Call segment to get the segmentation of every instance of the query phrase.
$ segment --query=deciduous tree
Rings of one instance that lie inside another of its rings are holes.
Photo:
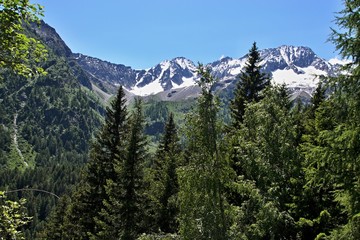
[[[42,44],[34,38],[28,36],[25,31],[26,25],[30,24],[30,23],[39,21],[39,17],[43,15],[43,11],[41,6],[37,4],[31,4],[29,0],[0,0],[0,68],[8,68],[23,76],[30,77],[38,73],[42,73],[43,69],[38,65],[45,57],[47,52]]]
[[[25,239],[23,233],[21,231],[21,227],[28,223],[31,218],[26,215],[24,205],[26,200],[22,198],[19,202],[8,200],[6,198],[5,193],[0,191],[0,239]]]
[[[180,213],[179,217],[180,227],[180,234],[185,239],[226,239],[228,227],[227,205],[224,193],[224,188],[228,181],[228,167],[226,155],[222,148],[220,143],[221,133],[220,125],[217,117],[218,107],[217,102],[212,92],[215,81],[209,70],[199,64],[198,71],[200,78],[198,83],[202,90],[202,94],[198,101],[198,105],[195,111],[188,117],[186,125],[186,134],[187,146],[185,156],[185,165],[178,170],[180,191],[179,190]]]

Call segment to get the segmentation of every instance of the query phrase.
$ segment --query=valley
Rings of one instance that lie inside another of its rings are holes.
[[[46,73],[28,77],[14,73],[8,69],[0,69],[0,188],[14,202],[26,197],[26,213],[33,219],[20,230],[26,239],[109,239],[116,235],[128,239],[183,239],[222,239],[226,236],[230,239],[312,239],[326,235],[336,237],[337,231],[353,232],[358,221],[358,171],[354,163],[358,160],[358,98],[357,79],[343,73],[358,71],[358,62],[321,58],[310,47],[285,45],[258,50],[255,42],[249,52],[235,58],[226,56],[203,65],[181,56],[175,56],[147,69],[138,69],[73,52],[53,27],[41,21],[39,26],[33,23],[26,27],[25,33],[38,39],[44,46],[48,54],[46,60],[38,63]]]

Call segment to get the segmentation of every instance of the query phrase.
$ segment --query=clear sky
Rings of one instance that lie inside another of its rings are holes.
[[[32,0],[32,2],[42,4],[45,8],[45,22],[54,27],[73,52],[78,52],[115,63],[123,64],[138,69],[149,68],[164,60],[176,57],[186,57],[195,62],[210,63],[224,56],[239,58],[246,54],[255,40],[260,49],[276,47],[283,45],[307,46],[313,49],[316,54],[325,59],[330,59],[337,55],[333,44],[327,41],[331,32],[330,27],[336,27],[334,22],[335,14],[343,8],[341,0],[102,0]]]

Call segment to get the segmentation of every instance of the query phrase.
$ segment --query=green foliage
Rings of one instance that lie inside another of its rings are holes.
[[[72,69],[66,60],[55,55],[49,48],[49,57],[47,61],[42,63],[43,68],[47,71],[47,75],[40,75],[30,81],[23,77],[14,75],[6,71],[2,72],[2,83],[0,87],[0,108],[3,114],[0,115],[0,141],[4,141],[4,144],[0,144],[0,153],[1,157],[0,164],[0,186],[4,189],[35,188],[49,191],[61,195],[69,190],[71,185],[78,181],[80,169],[86,161],[89,148],[88,142],[96,128],[100,125],[103,108],[94,95],[87,89],[83,88],[75,77]],[[35,231],[41,231],[45,219],[56,202],[53,196],[48,195],[37,192],[19,192],[9,194],[9,198],[13,200],[24,197],[28,200],[26,204],[29,215],[33,217],[33,221],[27,225],[26,238],[35,238]],[[13,122],[16,115],[16,124]]]
[[[233,146],[237,146],[236,151],[237,167],[239,176],[230,192],[230,198],[236,209],[235,223],[232,234],[239,235],[243,238],[256,239],[283,239],[296,237],[295,220],[291,215],[289,206],[300,187],[298,180],[301,176],[301,161],[297,149],[297,127],[290,110],[288,97],[284,91],[284,87],[274,87],[266,90],[264,98],[257,103],[253,102],[247,106],[240,129],[232,135]]]
[[[226,239],[227,228],[226,203],[224,196],[224,185],[228,182],[227,174],[228,168],[226,160],[226,153],[222,151],[222,147],[219,141],[221,134],[219,122],[217,120],[217,112],[218,107],[212,93],[212,89],[215,82],[208,69],[206,69],[200,64],[198,70],[200,76],[199,85],[202,90],[202,95],[198,100],[198,106],[196,110],[188,116],[186,127],[186,137],[187,143],[185,157],[185,164],[178,169],[180,213],[179,218],[180,227],[179,231],[181,236],[185,239]]]
[[[191,110],[195,103],[195,100],[185,100],[176,102],[166,101],[158,101],[152,99],[144,103],[144,115],[146,119],[145,132],[151,138],[152,142],[158,143],[161,138],[161,134],[163,134],[164,127],[169,113],[173,113],[175,122],[180,128],[184,125],[185,121],[185,115]],[[156,146],[152,152],[156,153]]]
[[[230,109],[232,120],[232,124],[234,128],[238,128],[243,121],[243,117],[245,112],[246,104],[253,102],[258,102],[262,97],[262,91],[270,84],[270,80],[266,74],[261,72],[261,68],[260,64],[261,60],[256,44],[254,41],[252,48],[249,50],[248,59],[245,67],[245,71],[241,73],[238,77],[239,78],[234,93],[234,97],[230,104]]]
[[[16,169],[22,172],[29,168],[34,168],[35,166],[36,153],[33,149],[31,145],[24,139],[20,137],[19,138],[15,144],[13,140],[10,146],[10,150],[7,156],[8,160],[6,162],[5,166],[10,169],[12,170]]]
[[[64,234],[76,236],[78,238],[88,238],[88,235],[97,234],[96,220],[99,216],[100,211],[104,208],[103,202],[109,199],[105,187],[107,182],[116,178],[116,174],[113,166],[116,156],[120,154],[124,142],[127,123],[127,112],[125,95],[123,90],[120,86],[117,96],[107,109],[105,122],[101,130],[97,135],[90,152],[90,160],[87,165],[81,182],[72,195],[73,200],[69,206],[66,216],[65,228],[63,223],[59,228],[64,228]],[[60,218],[55,215],[54,218]],[[51,231],[48,235],[52,235]]]
[[[108,239],[108,237],[114,237],[122,239],[136,239],[141,233],[146,231],[146,203],[144,173],[144,165],[147,157],[146,150],[146,139],[143,132],[144,124],[141,101],[140,99],[136,99],[134,109],[131,115],[130,120],[129,135],[125,146],[124,153],[120,151],[114,164],[115,171],[117,175],[115,179],[108,179],[106,185],[106,192],[109,196],[109,200],[104,199],[105,208],[103,209],[102,214],[106,221],[99,221],[101,231],[99,233],[100,238]]]
[[[64,195],[59,201],[54,209],[51,213],[46,224],[46,232],[43,232],[39,233],[37,237],[41,239],[71,239],[72,235],[67,235],[67,232],[65,228],[70,227],[65,224],[67,220],[66,217],[67,212],[66,212],[70,203],[70,198],[66,195]]]
[[[47,54],[44,46],[37,39],[27,36],[24,30],[24,25],[27,25],[33,22],[39,21],[39,16],[43,15],[42,7],[37,4],[32,4],[27,0],[1,0],[0,3],[0,68],[8,68],[23,76],[30,77],[43,72],[43,68],[39,67],[39,63],[43,61]]]
[[[319,105],[315,112],[312,129],[306,137],[302,148],[306,159],[305,164],[307,186],[321,193],[321,206],[330,213],[334,223],[328,226],[328,230],[318,235],[317,239],[357,239],[359,231],[355,226],[360,210],[360,193],[359,150],[359,133],[360,101],[359,96],[360,92],[359,75],[360,71],[359,64],[359,12],[360,2],[356,0],[344,0],[345,7],[335,20],[343,32],[338,32],[334,30],[331,39],[336,45],[343,57],[350,58],[354,61],[345,67],[348,74],[330,78],[327,86],[332,92],[329,97]],[[336,204],[325,204],[333,202]]]
[[[347,224],[331,232],[330,236],[323,236],[323,239],[341,240],[350,239],[359,239],[360,237],[360,214],[356,214],[351,218]]]
[[[21,227],[29,222],[31,218],[27,216],[24,210],[25,209],[24,205],[26,201],[25,199],[21,199],[19,202],[11,201],[6,199],[5,193],[0,191],[0,239],[25,239],[21,231]]]
[[[177,130],[174,121],[174,117],[171,112],[166,123],[164,133],[159,145],[152,168],[152,190],[155,201],[158,205],[156,211],[158,215],[157,220],[157,225],[162,232],[169,233],[175,233],[178,228],[177,220],[178,208],[177,204],[178,184],[176,170],[180,162],[180,158],[182,157]]]
[[[136,240],[178,240],[182,238],[179,235],[175,234],[143,234]]]
[[[360,58],[360,24],[359,25],[360,20],[359,11],[360,4],[359,0],[344,0],[344,9],[338,13],[338,15],[336,18],[336,23],[340,28],[343,32],[337,31],[339,30],[332,29],[332,34],[330,40],[334,43],[336,47],[340,52],[343,57],[347,58],[351,57],[355,65],[359,64]]]
[[[51,191],[58,195],[68,192],[71,184],[78,182],[72,193],[58,200],[52,196],[44,196],[42,192],[20,191],[7,194],[13,201],[8,201],[1,195],[0,235],[7,231],[31,239],[212,239],[359,239],[360,185],[359,158],[360,154],[360,78],[358,36],[359,0],[345,0],[345,7],[336,22],[345,29],[345,33],[334,32],[332,36],[343,56],[352,58],[353,62],[346,67],[348,74],[326,79],[327,85],[319,84],[310,105],[304,108],[301,104],[291,104],[284,86],[267,87],[269,79],[260,72],[259,57],[255,42],[250,52],[249,61],[239,83],[231,108],[234,123],[231,131],[225,131],[220,119],[220,103],[213,93],[215,80],[208,69],[200,64],[198,70],[202,92],[195,106],[183,121],[183,113],[190,110],[191,103],[147,102],[145,108],[148,124],[146,131],[159,135],[165,125],[164,136],[153,138],[161,142],[153,156],[149,156],[141,101],[136,100],[129,118],[122,87],[106,111],[106,118],[90,149],[88,143],[100,121],[102,108],[91,92],[88,79],[75,63],[53,53],[57,51],[49,46],[49,60],[41,64],[49,74],[38,76],[32,81],[4,72],[0,90],[0,186],[9,189],[30,187]],[[22,197],[28,198],[27,209],[33,220],[22,233],[17,232],[29,219],[22,213],[23,203],[17,200]],[[53,205],[57,205],[43,230],[45,220]],[[179,135],[174,123],[182,124],[184,136]],[[81,167],[89,160],[79,183],[78,177]],[[185,151],[181,149],[179,142],[184,143]],[[89,88],[81,87],[79,79]],[[332,93],[325,98],[325,92]],[[170,111],[169,120],[164,123]]]

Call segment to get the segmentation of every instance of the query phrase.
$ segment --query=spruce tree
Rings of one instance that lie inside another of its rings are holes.
[[[105,187],[107,182],[116,178],[116,173],[114,167],[115,158],[120,155],[124,147],[126,135],[128,130],[128,125],[126,101],[125,94],[122,87],[120,87],[116,97],[107,109],[105,123],[103,127],[96,137],[90,153],[90,160],[87,165],[81,184],[78,185],[77,189],[71,197],[75,199],[70,206],[68,215],[69,229],[76,238],[88,239],[89,235],[94,234],[98,231],[95,223],[95,219],[101,217],[99,214],[104,207],[104,201],[108,199]]]
[[[301,176],[301,159],[297,148],[298,136],[298,130],[290,106],[287,93],[284,86],[268,88],[264,93],[264,98],[258,102],[253,102],[247,106],[241,129],[233,135],[233,145],[238,147],[233,151],[238,162],[239,172],[234,189],[230,189],[230,201],[237,209],[236,220],[233,229],[237,239],[295,239],[297,232],[295,219],[291,214],[293,203],[293,197],[297,195],[302,186],[299,180]]]
[[[156,199],[159,204],[158,211],[157,225],[163,233],[175,233],[177,230],[177,223],[176,219],[178,211],[177,203],[178,183],[176,171],[181,153],[177,131],[174,121],[174,117],[173,113],[170,113],[165,128],[164,134],[160,142],[156,155],[154,166],[154,180],[153,184],[156,189],[155,191]]]
[[[333,196],[331,200],[337,203],[337,209],[331,208],[325,208],[332,216],[336,229],[322,233],[323,239],[325,234],[329,235],[325,239],[358,239],[360,235],[359,220],[360,222],[360,175],[359,166],[360,132],[359,128],[360,124],[360,76],[360,52],[359,17],[360,1],[356,0],[345,0],[343,9],[336,18],[336,22],[341,30],[334,30],[330,40],[333,41],[343,57],[353,60],[343,70],[347,70],[347,74],[339,74],[337,77],[329,78],[330,95],[318,108],[315,115],[315,128],[314,135],[304,145],[304,151],[307,163],[306,172],[306,177],[309,185],[326,194]],[[343,213],[339,215],[339,210]]]
[[[146,146],[147,142],[144,133],[144,119],[142,111],[142,104],[140,99],[135,99],[135,106],[129,120],[130,124],[129,128],[128,137],[124,146],[124,150],[117,155],[114,167],[116,176],[114,179],[107,179],[106,190],[108,198],[104,199],[104,205],[101,213],[101,217],[97,219],[98,233],[92,238],[97,239],[107,239],[111,238],[131,240],[137,238],[139,234],[147,230],[144,222],[146,221],[146,204],[145,187],[147,187],[144,178],[144,166],[147,155],[146,150]]]
[[[315,112],[323,101],[324,101],[326,96],[325,95],[326,90],[322,82],[320,81],[317,86],[314,93],[313,92],[313,97],[311,99],[311,104],[312,116],[315,117]]]
[[[270,79],[266,74],[261,72],[261,68],[260,64],[261,60],[256,44],[256,42],[254,42],[251,49],[249,51],[247,62],[244,71],[239,74],[238,79],[239,77],[234,93],[234,97],[230,103],[230,109],[231,117],[232,121],[230,129],[230,133],[227,140],[229,141],[230,148],[231,162],[232,167],[237,175],[242,175],[242,170],[239,161],[234,150],[238,148],[238,143],[237,145],[236,139],[231,139],[236,135],[236,131],[238,131],[241,127],[247,104],[254,102],[259,102],[263,97],[263,92],[266,87],[270,85]],[[236,202],[236,193],[227,192],[231,196],[230,201]],[[227,190],[231,191],[230,189]]]
[[[66,217],[66,212],[70,203],[70,199],[68,195],[63,195],[59,200],[48,218],[46,223],[45,228],[37,237],[41,239],[63,239],[70,238],[70,236],[66,234],[68,233],[68,232],[66,228],[68,223]]]
[[[262,97],[261,91],[265,89],[270,83],[270,79],[266,74],[261,72],[261,68],[260,64],[261,60],[259,52],[255,41],[252,47],[249,51],[247,62],[245,67],[245,71],[241,72],[238,77],[238,81],[234,93],[234,97],[231,102],[230,107],[232,119],[232,124],[233,128],[238,129],[240,125],[243,121],[243,117],[245,110],[246,104],[254,101],[258,102]]]

